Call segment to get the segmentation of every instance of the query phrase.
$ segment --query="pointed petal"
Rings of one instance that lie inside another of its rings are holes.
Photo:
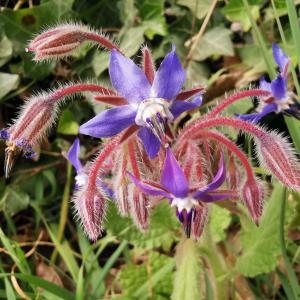
[[[144,182],[139,180],[129,172],[127,172],[128,175],[133,183],[138,187],[139,187],[142,192],[148,195],[155,196],[162,196],[172,200],[173,196],[169,193],[162,187],[149,181],[148,182]]]
[[[135,104],[139,104],[142,100],[150,97],[151,86],[142,69],[139,68],[131,59],[127,58],[117,51],[114,48],[111,52],[109,68],[109,73],[112,85],[118,92],[122,96],[130,103]]]
[[[271,86],[272,94],[273,94],[275,98],[280,99],[284,98],[286,94],[286,80],[279,74],[276,79],[271,82]]]
[[[233,198],[233,193],[230,193],[214,191],[215,192],[205,193],[202,195],[200,200],[203,202],[209,203],[210,202],[222,201],[223,200]]]
[[[290,62],[290,60],[289,58],[282,50],[277,44],[273,43],[272,45],[272,49],[274,58],[282,73],[286,73],[287,71],[287,67]]]
[[[262,111],[258,113],[248,114],[242,115],[238,115],[239,118],[246,121],[258,122],[261,118],[272,112],[276,112],[277,110],[277,105],[274,103],[270,103],[272,104],[266,104]]]
[[[166,151],[166,157],[165,161],[162,175],[161,180],[161,184],[169,191],[177,197],[180,198],[185,198],[188,194],[188,182],[183,171],[180,167],[171,150],[169,147]]]
[[[200,190],[193,195],[193,196],[195,199],[199,199],[207,193],[215,190],[222,185],[226,178],[226,170],[224,158],[224,156],[222,153],[221,158],[219,164],[219,168],[217,173],[213,179],[212,182],[207,185],[204,189]]]
[[[152,88],[152,93],[157,97],[162,98],[168,100],[173,100],[178,94],[181,90],[184,83],[186,79],[186,74],[184,70],[176,53],[175,47],[173,47],[172,51],[165,57],[155,75],[155,76]]]
[[[79,159],[80,146],[80,142],[78,138],[76,138],[74,142],[70,148],[68,152],[67,157],[68,159],[75,168],[77,173],[78,173],[81,171],[82,167],[82,165]]]
[[[197,96],[191,101],[174,101],[170,109],[170,110],[173,115],[174,119],[176,118],[182,113],[189,110],[196,108],[202,104],[202,96]]]
[[[151,159],[155,158],[159,151],[160,147],[160,142],[154,134],[147,128],[144,128],[144,127],[139,130],[138,135],[142,142],[147,153],[150,158]]]
[[[265,90],[271,92],[271,83],[267,82],[264,77],[260,79],[260,85],[259,83],[260,89]]]
[[[127,106],[122,106],[106,110],[102,112],[84,124],[80,126],[79,131],[82,134],[88,135],[94,137],[100,138],[101,137],[109,137],[117,134],[134,123],[135,121],[136,111],[132,109],[131,105],[125,105]]]

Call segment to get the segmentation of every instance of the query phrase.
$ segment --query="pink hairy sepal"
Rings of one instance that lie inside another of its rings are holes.
[[[129,192],[130,210],[131,208],[131,216],[133,220],[136,225],[141,231],[145,231],[148,230],[149,226],[149,216],[148,201],[145,195],[139,191],[139,189],[133,185],[130,185]]]
[[[97,187],[91,187],[88,183],[86,186],[76,191],[75,192],[73,199],[75,211],[76,216],[81,224],[85,233],[91,241],[96,241],[100,234],[102,230],[102,226],[106,211],[107,207],[106,202],[107,204],[106,197],[103,191]]]
[[[194,239],[198,240],[201,236],[208,219],[208,211],[209,213],[208,206],[204,204],[195,207],[194,210],[192,218],[192,223],[191,232]]]
[[[34,52],[35,55],[34,60],[39,61],[51,58],[57,58],[69,56],[71,54],[80,46],[86,41],[99,44],[105,48],[110,49],[114,48],[118,49],[117,45],[106,37],[100,32],[95,31],[84,25],[76,24],[62,24],[47,30],[38,35],[30,42],[29,46],[25,50],[28,52]]]
[[[286,186],[300,193],[300,171],[298,165],[298,161],[295,154],[293,149],[287,139],[280,135],[274,132],[270,132],[263,135],[259,138],[255,138],[257,149],[257,155],[262,166],[269,171],[271,175],[273,175]]]
[[[251,216],[254,222],[258,227],[259,224],[259,220],[262,214],[265,195],[265,188],[263,184],[263,183],[256,178],[252,178],[247,180],[246,181],[243,185],[241,192],[241,197]]]

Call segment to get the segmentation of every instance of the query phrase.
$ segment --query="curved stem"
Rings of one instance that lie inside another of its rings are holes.
[[[264,90],[258,89],[253,89],[249,90],[246,90],[238,92],[232,95],[225,99],[218,105],[212,110],[205,115],[206,118],[210,118],[214,117],[231,104],[242,99],[247,97],[262,96],[266,96],[270,95],[270,92]]]

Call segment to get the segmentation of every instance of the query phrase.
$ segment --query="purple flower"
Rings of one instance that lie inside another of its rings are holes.
[[[290,61],[289,57],[275,44],[272,45],[273,56],[277,65],[278,65],[280,72],[275,79],[270,82],[272,83],[267,82],[263,77],[260,81],[260,89],[270,92],[270,95],[264,98],[262,98],[257,109],[258,113],[239,115],[239,118],[243,120],[256,122],[266,115],[272,112],[278,113],[283,112],[287,114],[292,114],[297,117],[297,114],[294,114],[294,107],[293,109],[294,99],[294,93],[287,90],[287,86],[288,66],[289,68]]]
[[[109,70],[111,82],[113,86],[121,96],[127,100],[128,104],[109,109],[104,111],[80,127],[79,132],[88,135],[95,137],[109,137],[117,134],[129,127],[139,125],[139,129],[138,136],[142,141],[147,152],[150,158],[154,158],[157,154],[160,148],[160,143],[165,144],[165,134],[167,123],[172,121],[183,112],[198,107],[202,101],[200,93],[190,101],[175,100],[182,88],[186,78],[186,74],[173,47],[172,51],[165,57],[156,73],[152,85],[148,80],[143,70],[138,67],[132,60],[124,56],[114,48],[111,52]]]
[[[187,236],[189,236],[192,224],[195,218],[195,212],[207,203],[213,202],[232,197],[232,193],[221,192],[216,190],[224,183],[226,176],[226,172],[223,154],[221,157],[218,171],[211,182],[201,189],[196,191],[190,188],[186,177],[183,171],[180,167],[174,156],[169,148],[166,149],[166,157],[162,174],[160,184],[149,181],[140,181],[130,173],[128,173],[131,179],[141,190],[145,194],[153,196],[161,196],[170,200],[170,205],[176,208],[178,218],[184,225]]]
[[[69,160],[76,170],[77,176],[76,174],[75,181],[75,188],[79,188],[84,186],[87,184],[88,176],[86,171],[87,171],[82,165],[81,161],[79,159],[80,146],[80,142],[78,138],[76,138],[74,142],[70,148],[67,154],[67,159]],[[113,193],[111,189],[103,182],[99,180],[97,180],[98,185],[100,186],[105,193],[105,194],[111,198],[113,197]]]

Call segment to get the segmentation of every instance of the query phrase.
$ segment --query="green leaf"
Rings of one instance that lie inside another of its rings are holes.
[[[59,120],[59,122],[57,132],[62,134],[71,135],[76,135],[78,134],[79,124],[73,119],[75,119],[73,113],[69,110],[64,110]]]
[[[198,252],[196,246],[196,242],[191,239],[187,239],[182,241],[178,246],[176,253],[177,269],[175,274],[175,278],[173,291],[172,296],[172,300],[181,300],[183,299],[196,300],[200,299],[199,281],[200,269],[200,261]]]
[[[152,295],[151,299],[160,300],[165,300],[169,299],[168,295],[170,295],[172,290],[172,286],[173,274],[171,271],[175,265],[173,259],[165,255],[157,253],[153,251],[149,253],[148,259],[144,263],[139,265],[129,264],[125,266],[122,270],[120,274],[120,280],[122,291],[126,296],[130,296],[130,299],[149,299],[149,295],[146,294],[151,288]],[[166,272],[161,272],[162,269]]]
[[[228,210],[216,205],[212,205],[210,215],[210,228],[212,236],[214,242],[218,242],[224,240],[225,240],[226,236],[225,231],[228,227],[230,224],[231,220],[231,216],[229,211]]]
[[[0,99],[1,99],[6,95],[13,90],[17,89],[20,80],[18,75],[13,74],[5,73],[0,72]]]
[[[244,31],[248,31],[251,27],[251,23],[249,19],[245,8],[241,0],[230,0],[226,5],[221,11],[230,21],[235,22],[240,22],[242,26]],[[250,5],[250,12],[252,15],[254,20],[257,20],[259,17],[259,6],[257,5]]]
[[[9,61],[12,55],[13,51],[12,42],[5,36],[3,36],[1,41],[0,42],[0,67],[4,65],[5,63]]]
[[[56,296],[60,297],[65,300],[73,300],[75,299],[74,295],[67,290],[47,281],[36,276],[24,274],[18,274],[17,272],[14,276],[19,279],[23,281],[27,282],[37,287],[40,287],[46,290],[52,294]]]
[[[230,38],[231,31],[222,27],[215,27],[212,29],[207,31],[203,36],[198,43],[192,59],[201,61],[211,56],[215,55],[220,56],[218,55],[234,56],[233,44]]]
[[[128,29],[125,30],[121,35],[121,40],[120,47],[124,53],[128,56],[132,56],[139,50],[141,46],[144,42],[144,37],[145,27],[141,25],[141,26],[132,27]]]
[[[278,258],[281,254],[279,235],[279,226],[280,206],[279,201],[284,195],[284,187],[276,182],[270,199],[267,201],[264,213],[259,227],[257,227],[247,219],[241,219],[242,226],[241,237],[241,241],[243,249],[243,254],[237,259],[237,268],[239,272],[245,276],[253,277],[259,274],[266,273],[273,271],[276,267]]]
[[[145,233],[141,233],[132,223],[132,221],[128,218],[123,218],[119,216],[117,210],[115,206],[111,206],[108,214],[108,220],[105,226],[112,234],[117,236],[120,239],[124,239],[129,241],[137,247],[145,248],[150,249],[161,247],[166,250],[169,250],[172,245],[178,238],[176,234],[179,228],[179,222],[175,217],[173,212],[167,203],[162,203],[155,208],[151,214],[149,230]]]
[[[9,186],[7,186],[4,192],[0,201],[0,210],[4,211],[7,214],[11,216],[15,215],[18,212],[27,208],[30,200],[29,195],[23,191],[18,189],[15,189]]]
[[[202,19],[207,13],[212,3],[212,0],[178,0],[177,3],[177,4],[188,7],[191,11],[197,18]]]

